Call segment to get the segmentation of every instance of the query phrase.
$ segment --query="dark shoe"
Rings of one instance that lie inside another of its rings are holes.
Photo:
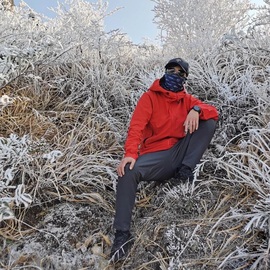
[[[177,173],[176,172],[175,178],[181,180],[185,181],[189,180],[191,183],[194,179],[194,176],[192,171],[191,168],[185,165],[182,165]]]
[[[116,231],[115,236],[114,242],[112,247],[110,257],[112,262],[116,262],[125,259],[130,249],[133,244],[133,240],[132,236],[129,231]]]

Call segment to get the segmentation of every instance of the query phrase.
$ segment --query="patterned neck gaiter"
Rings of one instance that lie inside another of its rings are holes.
[[[179,92],[184,90],[184,85],[187,79],[184,77],[182,77],[177,74],[170,74],[166,73],[164,76],[164,80],[162,83],[162,87],[169,91],[175,92]]]

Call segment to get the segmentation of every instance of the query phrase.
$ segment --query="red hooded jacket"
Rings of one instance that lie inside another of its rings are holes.
[[[189,112],[193,106],[198,105],[201,109],[200,118],[201,120],[218,119],[218,113],[215,107],[204,103],[186,92],[185,90],[177,93],[166,90],[160,86],[159,81],[161,80],[156,80],[149,89],[149,90],[142,95],[134,111],[131,119],[125,146],[125,157],[130,157],[137,159],[139,155],[169,149],[182,138],[186,135],[184,131],[184,127],[183,125]]]

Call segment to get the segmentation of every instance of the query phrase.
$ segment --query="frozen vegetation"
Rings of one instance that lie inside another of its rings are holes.
[[[24,6],[10,8],[0,4],[0,234],[0,269],[10,270],[21,269],[76,270],[81,269],[192,270],[203,269],[210,270],[270,269],[270,105],[270,1],[264,0],[265,5],[261,7],[252,6],[247,0],[239,1],[181,1],[155,0],[155,21],[162,32],[162,46],[149,43],[134,45],[126,35],[117,30],[107,33],[104,29],[104,18],[108,15],[106,2],[100,1],[94,4],[80,0],[73,0],[55,9],[56,19],[45,18]],[[136,242],[128,258],[114,266],[110,264],[108,256],[113,235],[112,226],[117,175],[115,169],[122,154],[122,148],[131,114],[138,98],[147,89],[154,79],[162,75],[164,63],[175,56],[181,56],[190,62],[191,68],[187,91],[218,107],[220,118],[215,136],[196,171],[196,180],[194,184],[174,186],[170,185],[141,184],[138,193],[132,229]]]

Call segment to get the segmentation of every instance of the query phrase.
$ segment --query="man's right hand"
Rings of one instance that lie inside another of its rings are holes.
[[[126,157],[124,158],[123,158],[117,168],[117,172],[120,177],[122,177],[125,173],[124,169],[127,163],[130,163],[130,170],[132,170],[136,161],[134,158],[130,157]]]

